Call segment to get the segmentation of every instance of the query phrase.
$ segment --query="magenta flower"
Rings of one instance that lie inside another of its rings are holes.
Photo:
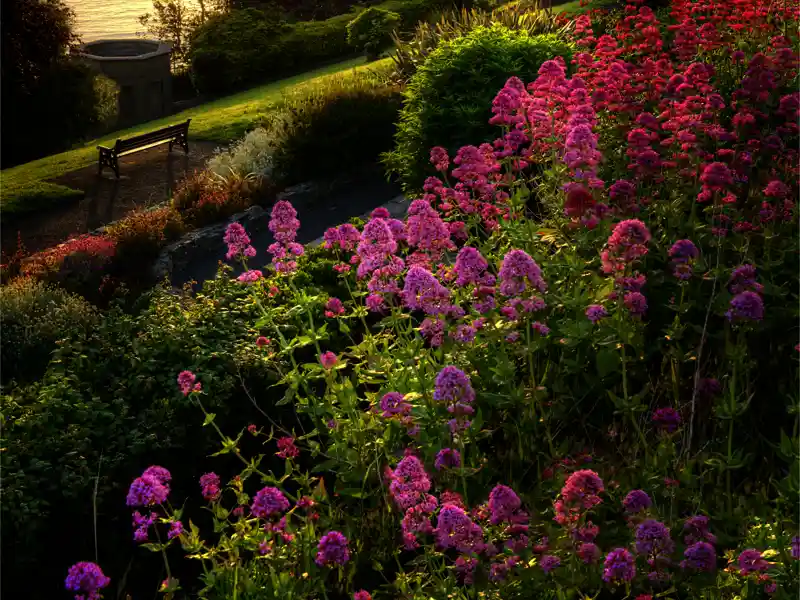
[[[143,474],[142,476],[134,480],[131,485],[126,500],[127,505],[132,507],[141,506],[150,506],[163,503],[166,499],[169,493],[169,487],[163,484],[159,479],[152,475],[148,474]]]
[[[489,497],[488,507],[490,514],[490,519],[493,524],[498,524],[504,521],[509,521],[521,506],[521,501],[514,491],[510,487],[503,485],[497,485],[491,491]]]
[[[354,593],[353,600],[372,600],[372,596],[365,590],[362,589]]]
[[[398,392],[388,392],[381,398],[380,405],[382,412],[382,416],[385,418],[390,418],[396,415],[406,415],[411,412],[412,406],[405,400],[404,395]]]
[[[699,256],[699,251],[693,242],[687,239],[682,239],[675,242],[668,252],[669,257],[675,262],[685,263],[695,259]]]
[[[237,281],[244,283],[250,284],[254,283],[262,278],[264,276],[260,270],[248,270],[243,273],[237,277]]]
[[[762,321],[764,314],[764,306],[763,301],[757,293],[750,291],[744,291],[737,295],[731,300],[729,310],[725,313],[730,322],[754,321]]]
[[[593,542],[588,542],[586,543],[582,543],[578,548],[576,552],[577,556],[586,564],[595,564],[601,555],[600,549]]]
[[[441,402],[470,404],[474,402],[475,398],[475,393],[471,385],[469,376],[453,365],[444,367],[438,374],[435,381],[434,400]]]
[[[494,281],[493,277],[484,273],[488,267],[488,263],[476,248],[466,246],[462,248],[457,255],[453,271],[457,275],[456,284],[459,288],[471,284],[493,285]]]
[[[428,202],[422,199],[413,201],[409,209],[406,227],[409,245],[438,258],[444,250],[453,250],[455,247],[451,239],[450,230],[441,218],[438,211],[430,206]]]
[[[653,519],[647,519],[640,524],[637,528],[635,536],[636,540],[636,550],[639,554],[652,557],[659,555],[669,555],[674,549],[674,544],[671,539],[669,529],[662,523]]]
[[[243,226],[239,222],[234,222],[228,226],[224,235],[223,239],[228,248],[226,255],[227,259],[255,256],[256,252],[254,248],[250,245],[250,240]]]
[[[327,248],[335,248],[336,246],[345,251],[350,251],[355,249],[361,237],[360,233],[354,225],[346,223],[337,227],[326,230],[323,237],[324,240],[323,245]]]
[[[98,600],[101,596],[101,590],[109,585],[111,579],[104,575],[101,569],[97,564],[90,562],[79,562],[70,567],[65,583],[66,590],[76,593],[75,600]]]
[[[651,238],[650,233],[644,223],[636,219],[629,219],[617,224],[607,242],[607,248],[601,254],[604,273],[611,273],[624,270],[626,266],[647,254],[647,244]]]
[[[272,261],[275,268],[279,273],[290,273],[295,271],[298,263],[290,256],[301,256],[304,252],[304,248],[295,241],[300,224],[296,217],[297,213],[289,202],[282,200],[273,205],[269,227],[276,241],[268,247],[268,252],[273,255]]]
[[[152,465],[144,471],[143,476],[149,476],[153,477],[157,480],[163,485],[167,487],[170,482],[172,478],[170,472],[165,468],[156,465]]]
[[[474,572],[478,565],[478,559],[473,557],[464,556],[462,555],[457,558],[455,562],[455,569],[459,580],[465,584],[470,585],[474,583]]]
[[[669,407],[663,407],[654,411],[652,418],[655,425],[660,428],[665,430],[670,433],[674,432],[677,429],[681,422],[680,414],[673,408]]]
[[[395,501],[401,509],[406,510],[412,506],[417,504],[423,499],[431,486],[431,482],[422,464],[418,458],[412,455],[408,455],[402,459],[391,473],[390,492]]]
[[[626,512],[632,514],[638,513],[649,508],[652,503],[650,498],[643,490],[631,490],[623,501],[623,506]]]
[[[196,376],[191,372],[186,370],[179,373],[177,380],[179,386],[184,396],[186,396],[192,392],[199,392],[201,389],[201,384],[196,381]]]
[[[668,253],[672,260],[673,275],[677,278],[683,280],[688,280],[691,276],[693,272],[691,264],[699,255],[699,251],[693,242],[687,239],[677,240],[670,249]]]
[[[442,549],[455,548],[458,552],[469,553],[477,553],[484,547],[482,529],[472,521],[462,508],[451,504],[444,505],[438,515],[436,528],[434,534],[437,546]]]
[[[614,583],[629,582],[634,578],[636,570],[634,557],[626,548],[618,548],[611,551],[606,557],[604,565],[603,580],[610,583]]]
[[[609,314],[605,308],[601,305],[597,304],[592,305],[588,306],[585,312],[586,317],[593,323],[595,324],[604,318],[606,318]]]
[[[531,325],[532,330],[543,336],[549,335],[550,328],[546,325],[535,320]]]
[[[683,530],[685,535],[684,540],[687,546],[699,541],[706,541],[712,544],[716,542],[716,538],[709,530],[709,519],[704,515],[698,515],[687,518],[684,523]]]
[[[179,521],[174,521],[170,523],[170,528],[167,534],[168,539],[173,539],[180,536],[184,531],[183,524]]]
[[[317,546],[318,552],[315,561],[319,566],[334,567],[332,566],[343,565],[349,561],[350,557],[347,538],[341,533],[337,531],[331,531],[322,536]]]
[[[762,553],[755,549],[746,549],[740,553],[738,559],[739,571],[742,576],[746,576],[752,573],[762,573],[769,569],[769,563],[762,557]]]
[[[364,277],[383,265],[389,256],[394,254],[397,249],[397,244],[386,221],[380,218],[373,218],[364,227],[357,249],[357,253],[360,260],[357,272],[358,277]]]
[[[299,449],[295,445],[295,441],[293,437],[286,436],[277,440],[277,446],[279,451],[275,454],[279,457],[285,459],[298,457],[300,453]]]
[[[221,493],[220,486],[220,477],[212,471],[211,473],[207,473],[201,476],[199,481],[204,499],[208,501],[215,501],[219,499]]]
[[[705,166],[700,178],[701,183],[707,188],[711,190],[722,190],[733,185],[733,175],[729,167],[725,163],[717,162],[713,162]]]
[[[295,241],[300,224],[296,211],[289,201],[282,200],[275,203],[271,212],[271,218],[269,224],[269,229],[272,233],[276,241],[282,244],[288,244]]]
[[[549,573],[560,565],[561,561],[559,557],[552,555],[545,555],[540,559],[539,564],[540,566],[545,573]]]
[[[640,317],[644,315],[648,308],[646,297],[641,292],[631,292],[624,295],[623,303],[633,317]]]
[[[450,164],[450,160],[446,149],[437,146],[431,149],[430,154],[430,160],[436,170],[442,172],[446,172]]]
[[[461,456],[458,450],[448,448],[444,448],[439,451],[436,456],[434,465],[437,471],[444,469],[457,468],[461,466]]]
[[[780,180],[771,180],[763,191],[765,196],[780,199],[788,197],[791,192],[790,188]]]
[[[289,508],[289,502],[278,488],[272,487],[266,487],[258,491],[250,508],[252,515],[258,518],[266,518],[283,513]]]
[[[689,569],[697,571],[713,571],[716,566],[716,552],[713,546],[707,542],[700,541],[693,544],[684,551],[685,560],[681,561],[681,567],[684,569]]]
[[[416,534],[429,534],[433,532],[433,527],[431,523],[430,516],[435,506],[421,504],[412,506],[407,509],[401,523],[401,528],[405,544],[406,550],[412,550],[418,547]]]
[[[761,293],[764,287],[756,282],[756,267],[750,264],[743,264],[733,270],[728,283],[728,288],[731,293],[735,295],[740,294],[745,291],[749,291]]]
[[[541,292],[546,291],[547,286],[542,277],[541,267],[523,250],[511,250],[504,257],[499,273],[499,292],[508,297],[521,295],[528,287]]]
[[[146,517],[137,511],[134,511],[132,516],[133,518],[133,525],[135,529],[133,538],[136,542],[141,543],[148,541],[149,537],[149,528],[152,526],[156,519],[155,514],[151,512]]]
[[[591,508],[602,502],[598,495],[604,491],[604,485],[602,480],[597,473],[591,470],[585,469],[573,472],[567,479],[561,491],[562,499],[570,505],[579,505],[586,509]]]
[[[344,307],[340,299],[333,297],[327,301],[325,306],[326,310],[324,315],[329,318],[333,318],[342,315],[345,311]]]
[[[330,369],[334,367],[338,362],[338,357],[332,351],[327,351],[320,355],[319,361],[325,369]]]
[[[371,294],[367,296],[365,303],[367,307],[370,312],[382,312],[386,306],[383,297],[379,294]]]
[[[450,291],[446,288],[427,270],[418,266],[412,266],[406,276],[402,296],[405,305],[412,310],[421,310],[431,316],[447,314],[452,308]]]

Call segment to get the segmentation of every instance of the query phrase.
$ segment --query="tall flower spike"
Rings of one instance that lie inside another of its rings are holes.
[[[542,271],[538,264],[523,250],[516,249],[508,252],[504,258],[499,273],[499,292],[508,297],[521,295],[529,288],[542,292],[546,291],[547,286],[542,277]]]

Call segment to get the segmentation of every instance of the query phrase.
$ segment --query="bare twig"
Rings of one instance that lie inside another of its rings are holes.
[[[255,408],[278,430],[281,431],[287,435],[291,435],[288,431],[275,422],[264,410],[260,408],[253,397],[250,393],[245,383],[238,365],[237,366],[237,374],[243,390]],[[305,433],[298,419],[298,423],[300,426],[302,432]]]

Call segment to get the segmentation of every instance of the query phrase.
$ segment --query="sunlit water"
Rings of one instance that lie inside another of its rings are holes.
[[[152,13],[152,0],[65,0],[66,4],[72,8],[76,15],[76,28],[83,41],[91,41],[104,38],[130,38],[146,32],[139,22],[139,17],[148,12]],[[195,6],[195,0],[184,0],[184,4],[188,6]]]

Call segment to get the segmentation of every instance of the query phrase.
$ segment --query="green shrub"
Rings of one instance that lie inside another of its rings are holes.
[[[29,277],[21,277],[0,288],[0,329],[3,335],[0,350],[2,357],[2,379],[4,383],[14,380],[20,383],[40,377],[46,368],[57,343],[64,338],[79,340],[95,322],[97,318],[96,310],[82,298],[71,294],[57,287],[46,284]]]
[[[572,29],[573,24],[570,20],[563,24],[551,11],[534,9],[526,4],[518,3],[511,3],[490,11],[471,9],[453,10],[442,14],[437,22],[419,22],[412,35],[408,37],[392,34],[395,45],[395,52],[391,55],[395,65],[395,75],[398,80],[407,82],[425,60],[441,43],[463,36],[478,27],[486,27],[498,23],[512,30],[525,31],[532,35],[551,33],[562,35]]]
[[[261,365],[261,372],[254,374],[262,359],[254,343],[259,331],[252,327],[253,306],[236,280],[222,279],[208,283],[201,294],[175,294],[162,290],[154,291],[141,314],[131,315],[114,308],[100,315],[85,337],[72,336],[59,345],[47,371],[33,386],[10,388],[0,400],[0,410],[5,420],[0,441],[0,469],[2,473],[3,554],[8,560],[5,572],[25,580],[26,598],[51,598],[72,562],[94,555],[94,544],[78,542],[93,530],[92,504],[98,472],[96,499],[100,553],[111,559],[117,572],[123,573],[135,548],[131,540],[130,515],[124,507],[126,482],[147,464],[163,462],[178,454],[188,463],[199,460],[211,450],[205,432],[176,386],[177,373],[186,368],[209,374],[208,384],[215,390],[209,404],[224,424],[227,414],[256,412],[247,396],[238,392],[243,381],[267,411],[272,392],[264,392],[278,379]],[[73,540],[54,560],[42,537]],[[35,583],[21,576],[24,572],[38,574]],[[186,491],[195,489],[196,479],[187,478]],[[14,588],[11,575],[4,584]],[[77,323],[79,308],[71,312]]]
[[[203,93],[221,93],[239,87],[303,71],[353,54],[353,47],[347,42],[347,26],[359,14],[356,10],[320,21],[302,21],[290,24],[275,21],[272,15],[253,9],[243,9],[214,16],[196,30],[192,40],[189,54],[194,85]],[[397,26],[401,30],[411,29],[420,20],[445,5],[445,0],[391,0],[376,7],[396,14],[401,18]]]
[[[287,96],[279,109],[271,113],[265,126],[274,143],[273,165],[275,177],[287,185],[320,177],[332,177],[366,164],[376,162],[381,153],[391,149],[396,121],[400,110],[402,97],[398,87],[387,84],[381,73],[350,73],[328,79],[324,83],[305,86]]]
[[[384,156],[389,172],[398,176],[406,192],[417,192],[426,176],[435,173],[428,160],[431,147],[441,146],[452,152],[467,144],[477,145],[496,137],[496,127],[489,125],[492,100],[510,76],[518,76],[524,81],[532,81],[543,61],[562,55],[569,64],[572,48],[555,34],[534,36],[525,31],[514,31],[496,23],[490,27],[478,27],[466,35],[444,43],[431,53],[410,81],[404,93],[405,100],[396,136],[394,150]]]
[[[3,119],[3,148],[9,148],[9,159],[5,164],[11,165],[68,149],[72,144],[105,130],[116,122],[118,88],[112,80],[96,73],[85,65],[71,60],[62,60],[52,64],[30,89],[16,92],[17,98],[8,101],[8,116]]]
[[[242,9],[214,15],[195,31],[191,39],[189,57],[193,82],[196,88],[204,93],[220,93],[266,77],[270,68],[274,70],[282,63],[277,60],[281,54],[280,38],[292,26],[274,19],[273,15],[254,9]]]
[[[349,44],[365,53],[369,59],[376,59],[381,50],[391,42],[391,34],[401,20],[397,13],[377,7],[370,7],[360,13],[347,26],[347,40]]]

